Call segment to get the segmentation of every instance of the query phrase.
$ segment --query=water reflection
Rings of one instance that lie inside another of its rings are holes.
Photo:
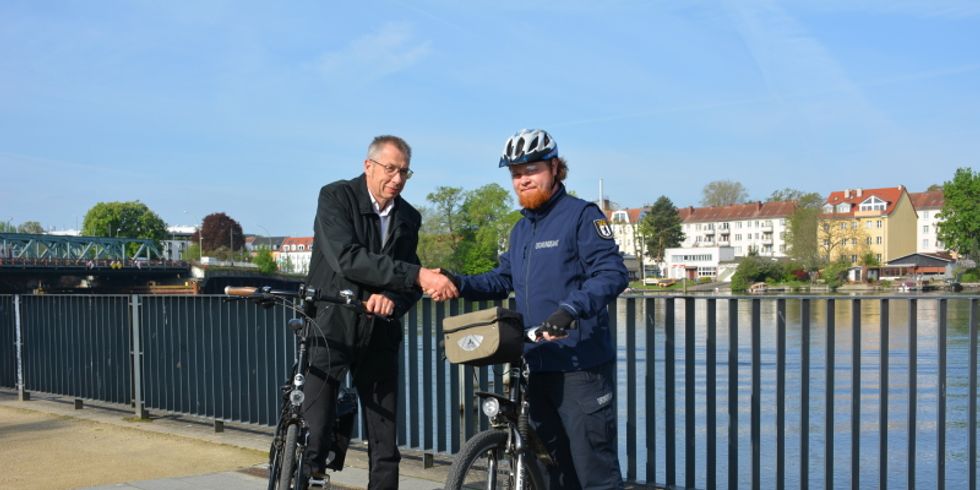
[[[888,328],[882,329],[882,301],[843,296],[835,299],[833,340],[834,487],[847,487],[851,481],[851,396],[856,390],[860,399],[860,487],[878,486],[881,338],[887,330],[888,348],[888,484],[904,485],[907,476],[909,403],[910,300],[893,298],[887,302]],[[810,370],[801,373],[802,350],[801,300],[786,300],[786,483],[790,488],[799,486],[802,375],[809,379],[809,484],[823,486],[825,458],[825,421],[827,366],[827,300],[815,299],[810,304]],[[916,298],[916,450],[916,485],[936,486],[936,473],[939,299],[927,296]],[[965,433],[968,411],[969,299],[948,299],[946,450],[946,483],[952,488],[964,488],[967,481],[968,437]],[[664,353],[667,299],[636,300],[637,348],[637,445],[641,454],[637,463],[639,480],[647,480],[644,437],[647,427],[644,380],[647,358],[645,319],[652,313],[655,333],[657,482],[665,482]],[[764,297],[760,302],[761,336],[761,434],[762,488],[775,488],[776,461],[777,301]],[[751,468],[750,400],[751,392],[751,300],[737,301],[738,407],[738,487],[750,486]],[[728,401],[729,299],[716,300],[717,485],[727,487]],[[696,487],[706,487],[706,384],[707,299],[695,301],[694,319],[695,359]],[[674,300],[675,331],[677,482],[684,483],[684,412],[685,308],[683,299]],[[626,299],[618,302],[620,447],[625,469],[626,385]],[[856,299],[860,299],[859,329],[860,387],[853,390],[854,323],[851,318]]]

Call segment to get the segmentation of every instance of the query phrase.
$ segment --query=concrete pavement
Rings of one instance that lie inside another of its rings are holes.
[[[83,409],[76,409],[72,399],[33,393],[30,401],[19,402],[14,391],[0,389],[0,440],[10,453],[18,457],[4,463],[7,480],[0,479],[0,486],[7,488],[38,488],[32,479],[19,480],[14,474],[38,475],[40,471],[51,471],[46,466],[59,463],[42,463],[44,457],[57,448],[70,451],[71,457],[59,461],[69,460],[77,467],[77,479],[45,484],[47,488],[154,489],[265,489],[265,462],[272,429],[264,427],[226,424],[223,432],[215,432],[213,426],[204,420],[168,415],[151,415],[148,421],[134,420],[130,407],[86,402]],[[421,454],[403,450],[400,488],[408,490],[432,490],[441,488],[448,469],[448,461],[438,460],[433,468],[423,468]],[[348,453],[346,469],[332,474],[334,488],[367,488],[367,458],[365,446],[357,445]],[[82,468],[99,475],[95,480],[80,478]],[[86,437],[80,442],[71,442],[72,435]],[[177,468],[162,467],[172,460]],[[138,442],[140,446],[133,448],[125,447]],[[181,456],[190,458],[182,462]]]

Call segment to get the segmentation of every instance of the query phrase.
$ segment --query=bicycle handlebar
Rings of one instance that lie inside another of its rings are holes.
[[[309,302],[322,301],[350,307],[359,313],[366,314],[368,313],[364,305],[356,300],[353,292],[349,290],[342,290],[336,296],[323,293],[305,285],[301,285],[297,291],[285,290],[276,290],[266,286],[261,288],[244,286],[239,287],[227,286],[224,291],[226,295],[255,300],[259,302],[266,301],[273,301],[277,299],[294,298],[299,298]]]

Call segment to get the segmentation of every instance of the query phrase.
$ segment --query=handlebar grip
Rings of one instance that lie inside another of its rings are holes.
[[[254,287],[240,287],[226,286],[224,290],[225,294],[230,296],[234,296],[247,297],[252,296],[258,289]]]

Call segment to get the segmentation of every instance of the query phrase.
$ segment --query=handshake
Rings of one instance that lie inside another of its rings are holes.
[[[431,269],[422,267],[419,272],[418,282],[423,292],[429,295],[435,301],[439,302],[459,297],[459,288],[457,278],[451,273],[438,268]]]

